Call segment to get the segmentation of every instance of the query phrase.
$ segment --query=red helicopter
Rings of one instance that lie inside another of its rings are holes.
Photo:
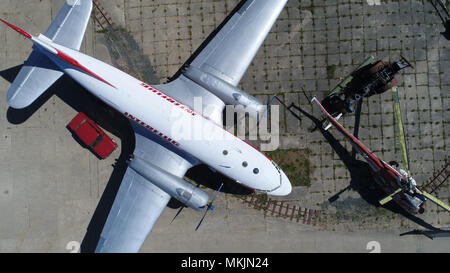
[[[382,206],[392,200],[393,200],[411,214],[424,214],[426,201],[429,200],[450,212],[450,206],[428,193],[417,188],[415,180],[409,173],[406,146],[402,144],[403,165],[406,170],[398,168],[398,163],[394,162],[388,164],[378,157],[354,136],[346,131],[336,120],[322,105],[315,97],[312,101],[316,103],[329,121],[351,144],[356,151],[363,156],[368,163],[372,172],[376,182],[388,195],[379,201]],[[397,123],[401,124],[401,116],[397,115]],[[399,108],[396,112],[400,114]],[[394,94],[397,91],[395,87]],[[404,135],[402,130],[401,135]],[[394,101],[395,103],[395,94]]]

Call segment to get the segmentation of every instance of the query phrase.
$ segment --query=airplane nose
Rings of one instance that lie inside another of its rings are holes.
[[[278,196],[285,196],[291,193],[292,189],[292,186],[290,181],[286,175],[282,170],[281,173],[281,186],[277,189],[271,192],[266,193],[269,195]]]

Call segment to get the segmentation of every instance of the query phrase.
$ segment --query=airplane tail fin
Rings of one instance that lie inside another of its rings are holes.
[[[92,9],[92,0],[67,0],[66,2],[45,33],[38,38],[34,37],[25,31],[1,19],[0,21],[4,23],[25,37],[31,40],[36,44],[33,51],[12,84],[7,94],[7,102],[12,108],[21,109],[28,107],[56,82],[64,73],[43,53],[43,50],[51,51],[51,48],[47,48],[45,43],[39,42],[43,40],[49,40],[54,43],[76,50],[80,49],[89,20]]]

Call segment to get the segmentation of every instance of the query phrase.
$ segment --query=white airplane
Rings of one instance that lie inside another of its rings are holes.
[[[162,212],[172,197],[199,211],[208,207],[209,195],[182,178],[189,168],[202,163],[249,188],[271,195],[284,196],[291,192],[291,184],[284,172],[274,162],[252,146],[223,129],[222,114],[225,104],[242,105],[252,114],[265,108],[261,102],[236,87],[286,4],[288,0],[251,0],[243,1],[228,21],[176,80],[164,85],[151,86],[103,62],[79,52],[92,9],[92,0],[67,0],[62,9],[44,34],[33,36],[4,20],[0,20],[33,42],[33,51],[7,92],[7,102],[12,108],[23,109],[30,105],[65,73],[98,98],[127,117],[131,121],[136,137],[136,147],[97,245],[96,252],[138,252]],[[208,135],[193,139],[190,126],[175,127],[175,124],[195,124],[207,129]],[[194,97],[201,97],[203,101],[203,113],[194,112]]]

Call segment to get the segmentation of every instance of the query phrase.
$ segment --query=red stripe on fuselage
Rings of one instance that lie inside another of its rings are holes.
[[[184,105],[180,103],[164,93],[160,91],[152,86],[145,83],[141,82],[141,86],[151,91],[157,95],[165,99],[178,107],[182,109],[186,112],[194,116],[198,115],[195,111]],[[255,147],[249,143],[228,131],[226,129],[225,131],[233,136],[238,139],[242,141],[263,155],[270,161],[273,161],[268,156]],[[212,120],[202,115],[200,115],[202,118],[209,122],[213,123],[217,126],[221,127],[221,126]]]
[[[107,84],[114,88],[117,88],[99,76],[82,65],[77,61],[69,56],[56,49],[56,50],[58,53],[58,57],[67,63],[77,68],[90,75]]]

